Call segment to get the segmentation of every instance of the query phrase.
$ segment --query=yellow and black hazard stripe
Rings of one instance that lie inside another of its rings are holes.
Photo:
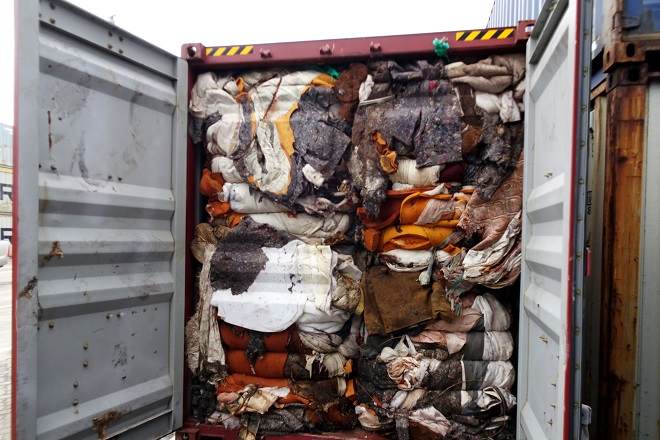
[[[206,48],[206,56],[223,56],[248,55],[253,53],[254,46],[226,46],[222,47],[210,47]]]
[[[514,35],[515,28],[506,28],[502,29],[492,29],[469,31],[464,31],[456,32],[456,41],[469,41],[478,40],[482,41],[484,40],[501,39],[512,38]]]

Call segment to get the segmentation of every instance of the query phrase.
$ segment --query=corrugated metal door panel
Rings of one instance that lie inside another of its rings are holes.
[[[16,426],[18,439],[103,438],[122,433],[122,438],[143,439],[159,437],[182,425],[185,226],[185,173],[187,73],[186,63],[62,1],[29,2],[18,3],[18,111],[16,165],[18,186],[14,230],[20,243],[15,251],[16,314],[15,369]]]
[[[657,167],[660,160],[660,82],[656,81],[649,85],[647,123],[648,129],[644,154],[645,158],[644,183],[643,229],[641,240],[643,252],[642,269],[642,286],[639,310],[639,327],[640,331],[638,352],[639,366],[639,386],[637,408],[639,416],[637,430],[640,439],[648,440],[660,438],[660,379],[657,374],[660,369],[660,346],[657,338],[660,333],[660,321],[657,316],[660,309],[660,272],[657,267],[660,256],[660,198],[657,191],[660,186],[660,174]]]
[[[557,2],[546,1],[527,46],[528,65],[526,91],[524,203],[523,236],[524,244],[521,284],[520,338],[519,343],[518,438],[523,439],[562,439],[579,430],[580,419],[574,415],[576,406],[579,415],[579,395],[572,386],[580,387],[573,368],[580,363],[574,351],[580,348],[572,329],[580,327],[573,321],[582,311],[574,304],[582,272],[579,268],[581,247],[575,244],[584,240],[580,222],[584,215],[584,202],[577,201],[585,197],[584,185],[587,126],[587,106],[582,107],[583,94],[578,82],[588,78],[588,71],[583,75],[580,58],[584,42],[577,46],[579,6],[577,1],[561,0]]]

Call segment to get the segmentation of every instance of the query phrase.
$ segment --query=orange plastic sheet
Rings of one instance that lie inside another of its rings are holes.
[[[426,226],[436,226],[451,227],[452,223],[446,221],[459,220],[468,200],[468,196],[459,194],[455,196],[448,194],[431,195],[421,192],[410,195],[404,199],[401,205],[400,216],[400,223],[412,225],[415,224]],[[423,219],[433,217],[432,223],[420,223]],[[427,210],[433,210],[434,214],[428,215],[424,215]]]
[[[289,353],[269,352],[265,352],[255,361],[254,368],[254,374],[267,378],[284,378],[284,367]],[[228,371],[232,373],[245,374],[249,375],[253,373],[248,359],[245,355],[244,351],[240,350],[226,350],[226,363]]]
[[[382,230],[370,229],[363,230],[364,246],[373,252],[385,252],[396,249],[415,250],[427,250],[437,246],[443,242],[453,231],[459,220],[449,220],[443,222],[441,226],[435,226],[431,227],[425,226],[410,225],[390,226]]]
[[[226,183],[221,173],[218,172],[214,173],[209,170],[205,168],[202,171],[202,177],[200,181],[200,193],[206,196],[210,197],[223,190],[223,185]]]
[[[202,177],[200,181],[200,193],[210,198],[205,208],[208,214],[213,218],[226,217],[231,211],[230,203],[219,200],[217,193],[222,192],[225,181],[221,173],[214,173],[206,168],[202,170]]]
[[[259,387],[283,387],[290,388],[290,385],[287,379],[279,379],[269,378],[239,374],[231,374],[224,379],[217,388],[217,394],[228,393],[236,393],[242,390],[249,385],[256,385]],[[278,398],[277,403],[282,405],[296,403],[308,404],[309,400],[294,394],[291,392],[286,397]]]
[[[247,331],[239,327],[232,327],[221,321],[220,326],[221,337],[224,345],[232,349],[238,349],[245,350],[248,346],[249,336]],[[263,338],[266,351],[271,352],[286,352],[288,343],[290,338],[290,329],[284,331],[275,333],[267,333],[263,334]]]
[[[207,212],[211,217],[216,218],[221,217],[225,217],[231,213],[231,208],[229,202],[220,202],[214,195],[207,204],[205,208]]]

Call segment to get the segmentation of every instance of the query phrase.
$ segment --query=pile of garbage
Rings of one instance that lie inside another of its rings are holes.
[[[515,383],[513,310],[507,293],[520,274],[523,142],[524,57],[493,56],[471,64],[421,61],[405,63],[383,61],[332,68],[280,69],[200,74],[192,90],[190,137],[206,153],[199,189],[206,198],[206,221],[197,225],[191,251],[199,263],[197,309],[186,325],[187,363],[193,375],[193,405],[197,421],[238,429],[240,438],[255,438],[260,434],[362,429],[400,438],[515,438],[510,417],[516,401],[511,391]]]

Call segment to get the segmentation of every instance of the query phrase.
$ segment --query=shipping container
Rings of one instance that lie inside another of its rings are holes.
[[[13,163],[13,128],[8,125],[0,123],[0,166],[11,167]]]
[[[12,242],[12,216],[10,213],[9,215],[5,214],[0,214],[0,240],[7,240]]]
[[[0,215],[11,215],[12,209],[12,199],[13,177],[13,169],[10,167],[6,167],[0,166]]]
[[[589,387],[595,415],[600,422],[592,433],[598,439],[636,438],[651,439],[660,438],[660,382],[657,377],[660,359],[658,344],[648,338],[660,331],[658,320],[650,315],[658,312],[657,294],[659,287],[656,271],[652,269],[658,252],[657,217],[658,197],[651,192],[657,183],[655,156],[660,144],[657,138],[657,120],[660,37],[657,27],[658,2],[640,0],[604,0],[595,4],[594,47],[592,68],[600,73],[593,81],[594,138],[601,153],[603,190],[602,275],[599,280],[598,297],[590,330],[591,338],[600,342],[592,348],[593,366]]]
[[[15,174],[14,247],[13,436],[18,439],[93,438],[156,438],[176,430],[180,439],[240,438],[237,430],[194,420],[193,388],[197,383],[186,365],[184,329],[197,304],[199,266],[189,251],[196,225],[204,221],[206,200],[198,191],[206,156],[189,135],[189,98],[198,79],[208,73],[311,67],[328,72],[371,61],[438,60],[433,40],[448,42],[450,60],[471,63],[495,54],[526,53],[521,275],[514,315],[517,319],[514,427],[517,439],[562,439],[591,438],[657,438],[659,352],[652,336],[658,333],[658,275],[654,265],[660,256],[659,199],[650,192],[660,183],[653,167],[657,154],[658,80],[627,68],[611,83],[599,80],[592,91],[591,3],[575,1],[546,1],[532,29],[527,22],[498,28],[413,35],[225,47],[184,44],[180,59],[63,1],[20,2],[17,6],[17,122],[14,135]],[[381,438],[360,429],[347,432],[293,434],[283,438]],[[605,72],[617,63],[604,60]],[[626,320],[636,323],[630,336]]]
[[[540,13],[544,3],[544,0],[495,0],[488,20],[487,27],[491,28],[498,27],[515,26],[521,21],[536,20]]]

